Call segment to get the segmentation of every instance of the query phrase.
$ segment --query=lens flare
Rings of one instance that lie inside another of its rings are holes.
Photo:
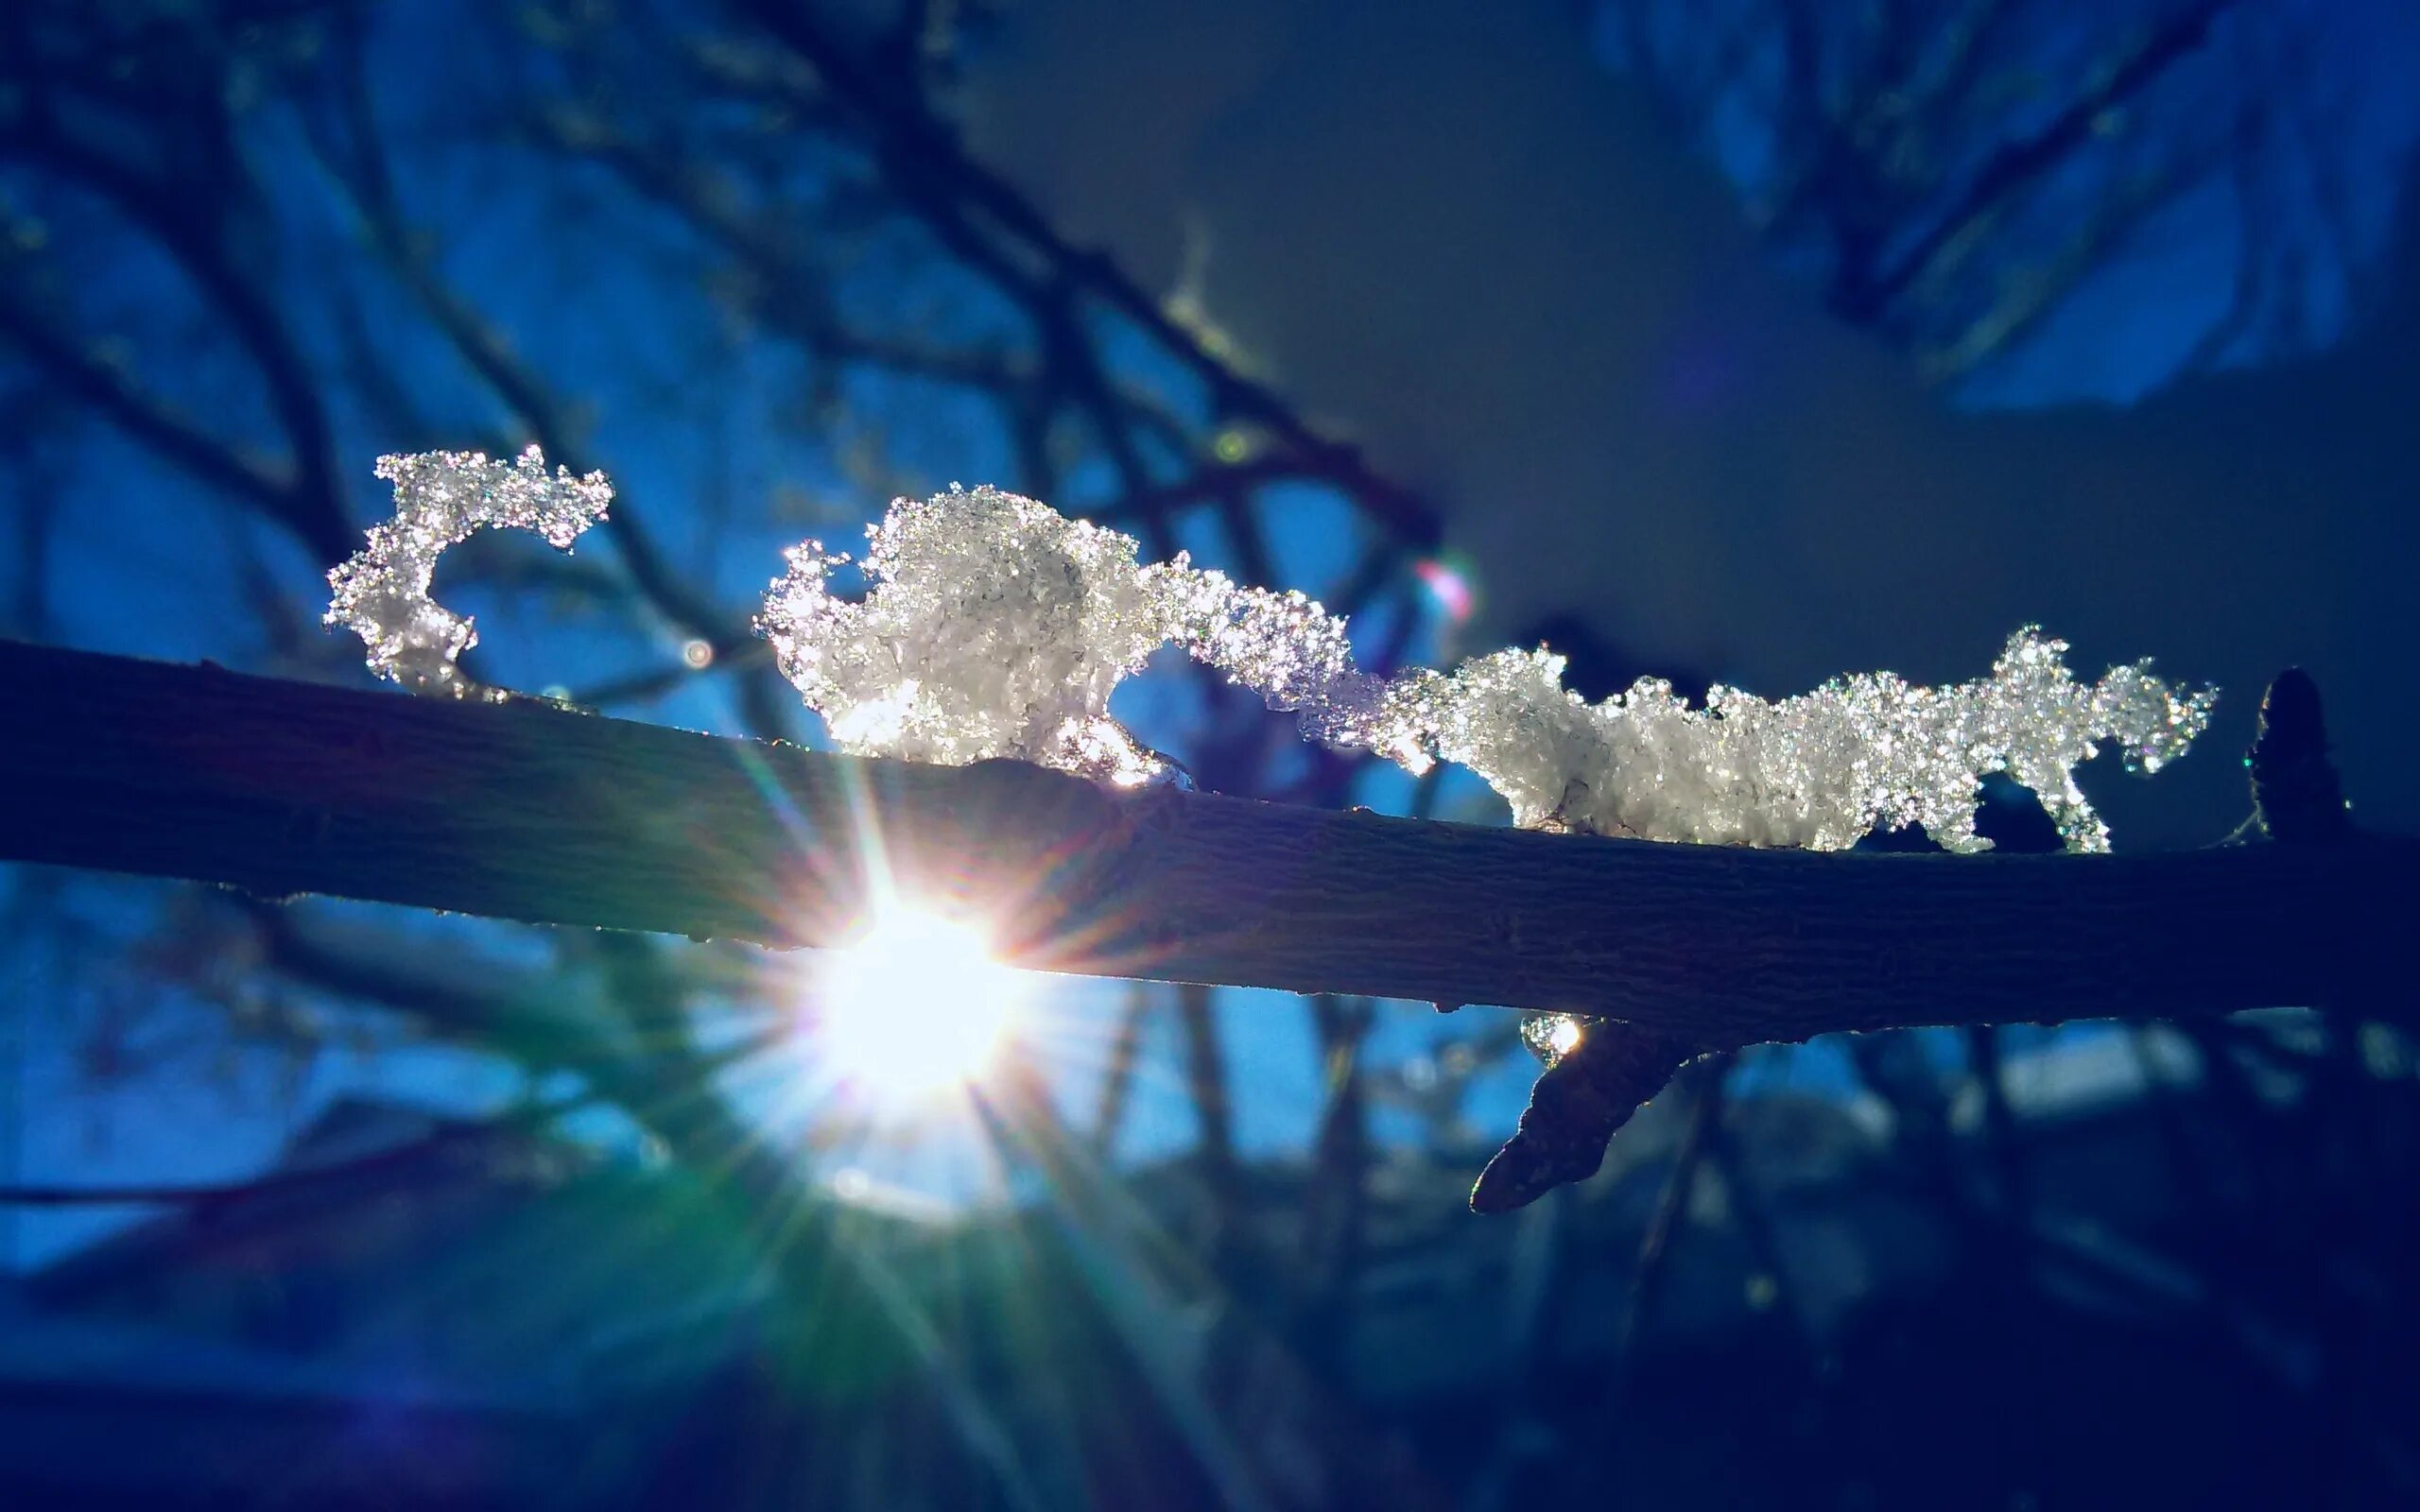
[[[1450,625],[1460,625],[1470,619],[1478,606],[1478,587],[1476,574],[1467,560],[1453,553],[1414,562],[1412,570],[1424,584]]]
[[[834,1077],[881,1110],[904,1111],[974,1079],[986,1070],[1006,1043],[1028,991],[1029,976],[996,963],[981,929],[911,906],[894,905],[882,911],[866,936],[849,948],[826,953],[814,995],[814,1047]]]

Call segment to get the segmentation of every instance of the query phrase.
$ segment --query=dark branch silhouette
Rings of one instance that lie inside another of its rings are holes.
[[[1829,854],[1624,842],[1299,808],[1170,788],[1123,793],[1016,762],[951,768],[833,756],[586,715],[537,702],[481,708],[10,644],[0,644],[0,688],[18,731],[0,750],[0,777],[20,799],[0,818],[0,857],[222,882],[268,896],[318,892],[539,922],[820,946],[840,944],[875,899],[867,852],[876,844],[899,887],[988,914],[1012,963],[1077,973],[1590,1012],[1710,1049],[1845,1030],[2118,1016],[2206,1018],[2243,1008],[2374,998],[2393,1006],[2402,925],[2420,902],[2420,841],[2362,835],[2326,846],[2270,844],[2161,855],[1969,857]]]

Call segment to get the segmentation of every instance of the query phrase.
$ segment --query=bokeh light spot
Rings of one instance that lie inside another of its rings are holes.
[[[1476,574],[1466,561],[1456,555],[1450,554],[1420,560],[1412,568],[1449,624],[1460,625],[1469,620],[1477,609],[1478,593]]]

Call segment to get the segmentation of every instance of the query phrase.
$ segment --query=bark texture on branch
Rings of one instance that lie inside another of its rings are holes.
[[[2394,967],[2420,900],[2420,842],[2359,835],[2330,847],[2256,845],[2165,855],[1972,857],[1805,853],[1628,842],[1322,811],[1171,790],[1118,792],[1018,763],[954,768],[846,758],[584,714],[537,703],[470,706],[0,642],[0,858],[196,879],[273,896],[313,892],[530,921],[811,945],[844,943],[888,871],[903,894],[948,897],[1000,922],[1008,959],[1060,971],[1564,1010],[1614,1017],[1708,1048],[1911,1024],[2210,1014],[2329,999],[2410,1022],[2415,1009]]]

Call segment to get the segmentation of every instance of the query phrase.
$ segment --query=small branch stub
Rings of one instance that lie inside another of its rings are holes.
[[[1486,1165],[1469,1195],[1472,1211],[1484,1214],[1514,1211],[1559,1186],[1582,1180],[1596,1173],[1615,1134],[1685,1066],[1704,1053],[1703,1047],[1616,1021],[1596,1020],[1585,1022],[1576,1042],[1541,1074],[1513,1136]]]
[[[2328,752],[2321,696],[2312,679],[2300,668],[2289,668],[2273,681],[2261,705],[2258,735],[2246,759],[2257,817],[2262,831],[2273,839],[2287,844],[2325,843],[2342,840],[2353,833],[2348,805]]]

